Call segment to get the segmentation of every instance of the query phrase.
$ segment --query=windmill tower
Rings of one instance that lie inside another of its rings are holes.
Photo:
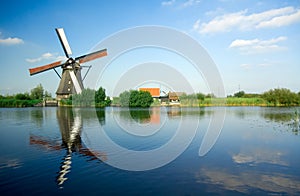
[[[34,75],[48,70],[53,69],[57,74],[60,78],[60,82],[58,88],[56,92],[57,98],[58,100],[66,98],[73,94],[80,94],[84,88],[81,73],[81,68],[80,64],[105,56],[107,56],[107,50],[105,49],[77,57],[74,60],[71,56],[72,52],[63,29],[57,27],[56,32],[58,36],[66,57],[67,57],[67,61],[58,61],[53,63],[38,67],[29,69],[30,75]],[[60,67],[62,68],[62,72],[61,77],[58,73],[55,68]]]

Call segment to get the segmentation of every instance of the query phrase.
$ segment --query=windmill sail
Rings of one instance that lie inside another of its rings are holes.
[[[69,71],[70,75],[70,76],[72,80],[75,90],[77,94],[80,94],[82,91],[81,85],[80,85],[78,80],[76,76],[75,75],[74,71],[72,70]]]
[[[68,57],[73,54],[72,53],[70,46],[68,42],[65,34],[63,28],[56,28],[56,31],[62,46],[64,51],[67,58],[70,58]]]
[[[61,28],[55,28],[56,32],[59,38],[61,44],[63,48],[65,54],[68,60],[64,62],[63,61],[59,61],[38,67],[29,69],[30,75],[34,75],[60,66],[62,69],[61,79],[58,88],[56,92],[57,98],[58,100],[68,98],[73,94],[80,94],[84,88],[82,79],[81,74],[81,68],[80,63],[83,63],[94,60],[101,57],[107,56],[107,50],[105,49],[94,52],[74,58],[71,58],[72,52],[63,29]]]
[[[29,69],[30,75],[38,74],[39,73],[52,69],[57,67],[62,66],[62,61],[59,61],[52,63],[42,66],[34,68]]]
[[[106,49],[100,50],[89,54],[83,55],[74,59],[77,61],[78,59],[79,63],[83,63],[99,58],[105,56],[107,56],[107,50]]]

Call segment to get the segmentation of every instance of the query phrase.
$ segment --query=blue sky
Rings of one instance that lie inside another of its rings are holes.
[[[69,0],[27,1],[2,0],[0,16],[0,64],[1,68],[0,77],[1,84],[0,89],[0,94],[11,94],[28,91],[40,83],[54,96],[59,81],[54,71],[49,71],[30,77],[27,69],[59,60],[64,54],[55,32],[55,28],[64,27],[74,57],[87,53],[102,40],[121,30],[144,25],[156,25],[170,27],[186,33],[201,44],[207,51],[219,69],[224,85],[227,94],[232,94],[240,89],[250,93],[260,93],[273,88],[288,88],[295,92],[300,92],[300,58],[299,54],[300,48],[300,1],[272,1],[234,0],[154,0],[150,1],[140,0],[124,1],[120,0],[98,1],[73,1]],[[107,80],[104,85],[109,96],[112,91]],[[207,93],[207,89],[199,84],[199,91]],[[167,53],[163,58],[169,57]],[[189,74],[193,77],[193,73]]]

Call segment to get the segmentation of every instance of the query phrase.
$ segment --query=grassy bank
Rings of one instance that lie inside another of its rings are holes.
[[[274,103],[266,101],[265,99],[257,97],[251,98],[241,98],[233,97],[229,97],[227,98],[205,98],[204,100],[190,99],[185,99],[180,101],[180,106],[185,107],[198,107],[221,106],[272,106],[272,107],[276,106],[280,107],[285,106],[300,106],[300,103],[288,104]]]
[[[26,100],[10,99],[0,99],[0,107],[32,107],[42,102],[41,100]]]
[[[269,104],[264,99],[260,98],[242,98],[230,97],[228,98],[206,98],[202,100],[192,99],[187,99],[181,100],[181,106],[186,107],[195,107],[218,106],[266,106]]]

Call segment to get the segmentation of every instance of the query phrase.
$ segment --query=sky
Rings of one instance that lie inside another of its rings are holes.
[[[241,0],[136,0],[127,1],[123,0],[84,1],[74,0],[46,0],[42,1],[30,0],[0,0],[0,64],[1,68],[0,77],[0,94],[4,95],[22,92],[28,92],[40,83],[54,96],[59,83],[59,79],[54,71],[50,70],[33,76],[29,75],[28,69],[53,62],[63,57],[64,53],[54,29],[63,26],[75,58],[94,50],[102,41],[123,30],[147,25],[167,27],[182,32],[196,41],[205,49],[214,62],[218,69],[227,95],[232,94],[240,90],[250,93],[261,93],[274,88],[287,88],[295,92],[300,92],[300,1],[270,0],[263,1]],[[194,91],[209,93],[205,80],[197,76],[186,60],[167,50],[143,48],[139,50],[132,50],[116,59],[105,69],[104,76],[96,84],[104,87],[109,96],[114,95],[114,86],[127,71],[138,64],[153,62],[163,62],[167,65],[179,71],[192,84]],[[100,59],[87,65],[93,64],[91,71],[95,73],[92,68],[102,61]],[[152,87],[162,86],[154,82]],[[178,40],[178,44],[183,44]]]

